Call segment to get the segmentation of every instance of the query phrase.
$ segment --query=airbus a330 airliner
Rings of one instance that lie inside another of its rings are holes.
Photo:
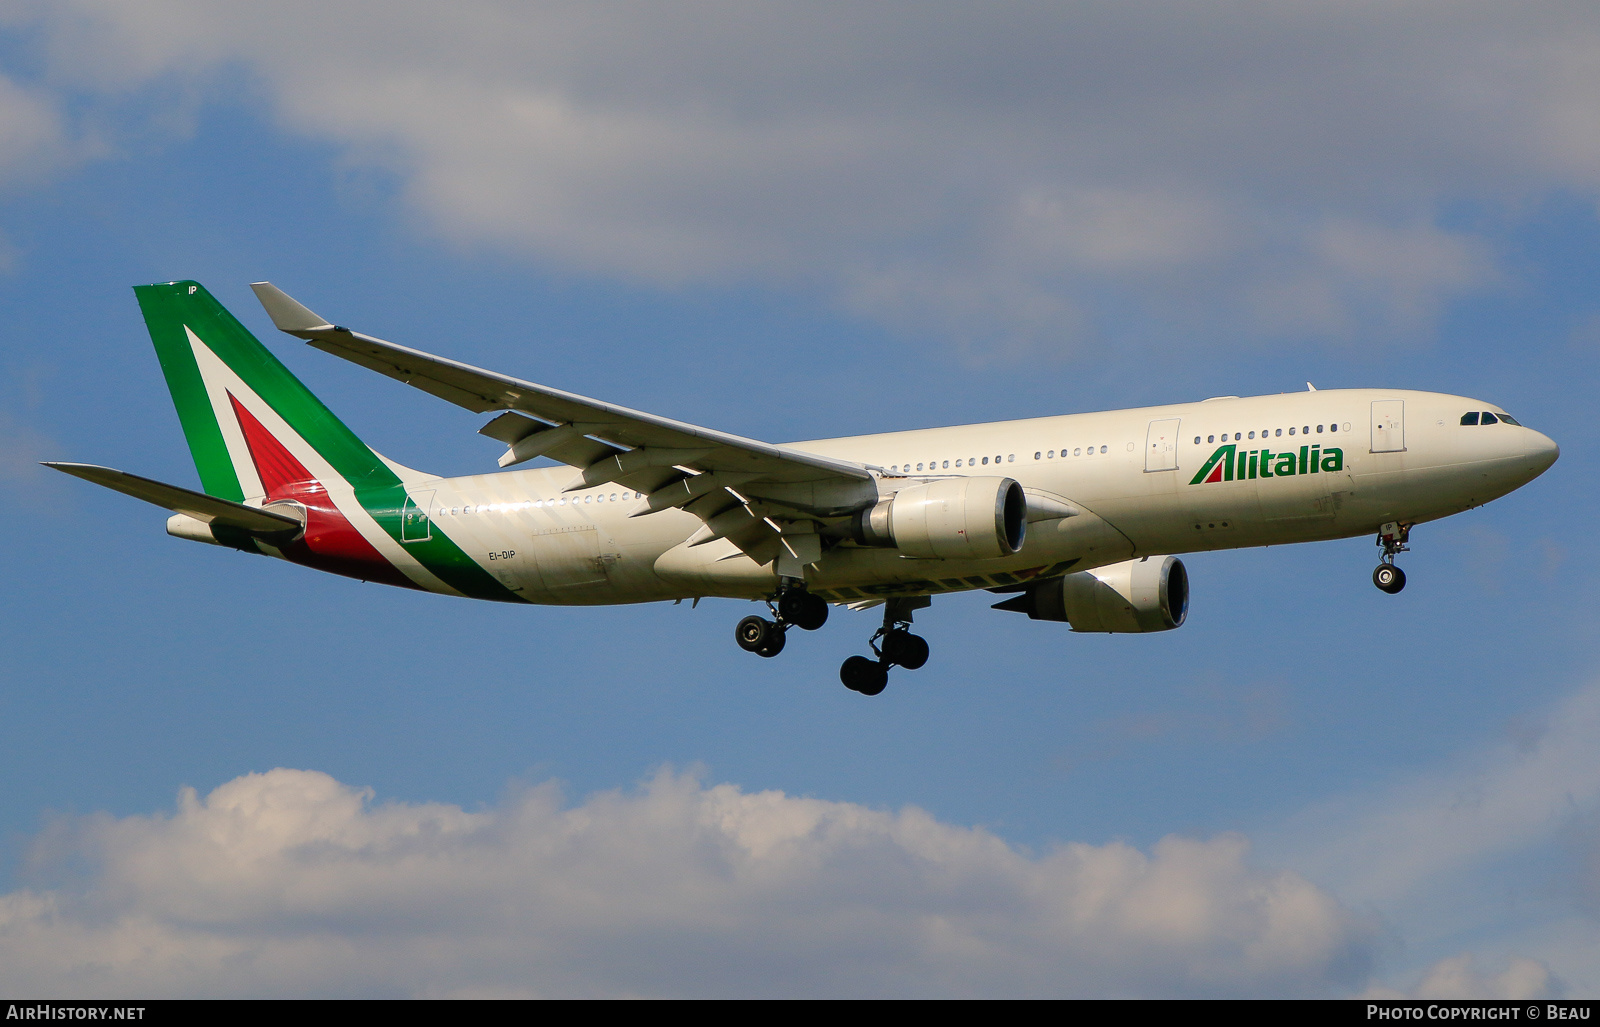
[[[279,558],[352,577],[449,595],[530,604],[596,605],[720,597],[765,601],[771,616],[747,616],[735,628],[739,646],[768,658],[781,652],[789,628],[818,629],[834,604],[883,608],[882,625],[868,643],[875,657],[851,656],[839,676],[854,692],[879,694],[893,665],[915,670],[928,660],[928,643],[910,631],[913,614],[938,594],[979,589],[1012,594],[994,607],[1064,624],[1079,632],[1148,632],[1176,628],[1185,621],[1190,589],[1179,553],[1375,535],[1383,553],[1372,579],[1384,592],[1399,593],[1406,579],[1395,562],[1413,526],[1478,506],[1528,483],[1556,461],[1558,445],[1491,403],[1452,395],[1380,389],[1309,391],[772,445],[579,396],[389,343],[331,323],[264,281],[252,287],[278,330],[478,413],[498,412],[480,431],[505,445],[502,469],[544,456],[558,465],[445,478],[399,465],[366,446],[197,282],[183,281],[134,288],[202,482],[200,492],[89,464],[51,463],[52,467],[166,508],[170,535]]]

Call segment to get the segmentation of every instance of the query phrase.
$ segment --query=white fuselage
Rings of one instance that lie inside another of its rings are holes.
[[[1076,515],[1034,519],[1018,554],[993,560],[915,559],[892,550],[834,541],[805,574],[811,591],[836,601],[1003,586],[1037,574],[1089,569],[1143,555],[1237,548],[1374,534],[1384,523],[1414,524],[1460,512],[1510,492],[1548,468],[1558,453],[1553,441],[1536,431],[1513,424],[1462,425],[1463,413],[1501,409],[1481,401],[1441,394],[1388,390],[1326,390],[818,440],[788,446],[877,468],[880,495],[944,476],[1003,476],[1015,479],[1030,493],[1074,508]],[[612,485],[563,494],[574,472],[563,466],[429,480],[409,491],[434,524],[521,598],[539,604],[608,604],[703,596],[758,597],[771,594],[779,582],[774,564],[758,565],[725,539],[688,547],[702,522],[677,508],[635,517],[646,506],[641,495]],[[1235,447],[1213,482],[1193,480],[1223,444]]]

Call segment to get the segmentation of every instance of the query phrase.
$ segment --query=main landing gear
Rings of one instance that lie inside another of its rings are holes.
[[[1395,565],[1395,556],[1399,553],[1408,551],[1409,524],[1390,522],[1380,528],[1377,544],[1383,548],[1382,561],[1373,572],[1373,581],[1376,587],[1389,594],[1398,594],[1406,585],[1406,576],[1402,569]]]
[[[787,627],[795,626],[807,631],[819,629],[827,620],[829,611],[827,602],[812,594],[801,584],[787,584],[780,589],[775,602],[769,600],[768,605],[774,616],[773,620],[753,615],[742,619],[736,627],[736,639],[739,646],[747,651],[769,658],[778,655],[784,647]]]
[[[841,682],[848,688],[865,695],[878,695],[886,688],[889,668],[899,665],[909,670],[919,669],[928,661],[929,647],[923,638],[910,632],[913,611],[931,604],[927,596],[886,600],[883,625],[869,642],[877,659],[853,655],[842,664],[840,671]]]

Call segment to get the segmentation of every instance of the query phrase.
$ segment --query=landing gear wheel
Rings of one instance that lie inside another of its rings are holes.
[[[901,629],[894,629],[885,634],[882,644],[883,658],[893,664],[901,666],[909,670],[916,670],[925,665],[929,657],[929,648],[927,643],[922,637]]]
[[[736,627],[736,642],[744,650],[766,656],[776,655],[783,647],[783,632],[776,624],[761,617],[752,615],[741,620]]]
[[[888,668],[883,664],[860,655],[848,658],[840,668],[840,679],[847,688],[862,694],[872,696],[880,694],[886,688],[888,677]]]
[[[1405,587],[1406,577],[1402,569],[1392,564],[1382,563],[1373,571],[1373,583],[1381,590],[1389,594],[1397,594]]]
[[[818,630],[827,621],[829,611],[827,602],[819,597],[799,588],[792,588],[782,593],[778,601],[778,612],[783,620],[807,631]]]

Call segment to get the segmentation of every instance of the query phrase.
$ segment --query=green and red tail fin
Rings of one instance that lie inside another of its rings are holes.
[[[326,407],[229,312],[195,281],[135,286],[135,291],[206,493],[235,501],[271,495],[277,475],[291,473],[269,450],[285,450],[299,467],[327,485],[333,475],[354,490],[399,485],[403,469],[385,460],[365,444]]]
[[[134,287],[206,494],[238,503],[285,502],[297,505],[305,519],[303,537],[292,543],[270,547],[288,560],[348,576],[435,591],[522,602],[429,522],[432,491],[411,489],[434,478],[384,459],[359,439],[203,287],[191,280]]]

